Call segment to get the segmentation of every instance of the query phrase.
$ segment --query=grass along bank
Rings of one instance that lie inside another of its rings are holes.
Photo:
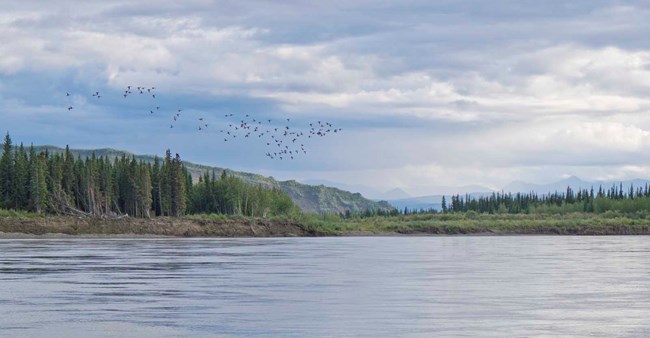
[[[316,234],[298,223],[290,220],[277,219],[268,219],[238,216],[208,215],[196,215],[185,217],[165,217],[143,218],[128,217],[118,218],[85,217],[63,216],[46,216],[28,213],[15,214],[11,211],[0,211],[0,233],[0,237],[12,237],[16,234],[23,234],[35,236],[55,234],[90,236],[164,236],[187,237],[283,237],[312,236]]]
[[[294,214],[289,216],[277,216],[266,218],[258,218],[234,215],[202,214],[177,217],[132,218],[128,217],[118,219],[63,216],[46,216],[33,213],[0,210],[0,233],[18,233],[34,235],[53,234],[82,235],[138,235],[204,237],[257,237],[280,236],[336,236],[359,235],[440,235],[486,234],[501,235],[515,234],[526,235],[650,235],[650,216],[643,213],[624,214],[616,212],[609,212],[600,214],[588,213],[544,214],[480,214],[473,212],[437,214],[419,214],[409,215],[343,218],[336,215]]]
[[[615,212],[610,212],[601,214],[585,213],[553,214],[480,214],[473,212],[460,213],[400,215],[387,217],[350,218],[346,219],[336,216],[324,215],[320,216],[310,215],[304,217],[301,221],[307,229],[322,235],[345,235],[358,233],[365,234],[384,234],[388,233],[405,234],[432,234],[449,235],[472,234],[538,234],[561,235],[646,235],[650,234],[650,218],[644,214],[622,214]]]

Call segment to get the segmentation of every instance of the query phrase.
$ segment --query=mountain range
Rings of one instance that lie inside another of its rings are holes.
[[[357,184],[349,184],[325,180],[303,180],[301,183],[317,185],[324,185],[338,188],[346,191],[357,192],[370,199],[378,201],[379,200],[397,200],[424,197],[422,196],[416,197],[400,188],[394,188],[387,191],[382,191],[365,185]],[[480,185],[467,185],[463,186],[434,186],[428,189],[434,191],[436,195],[447,195],[464,194],[467,192],[480,191],[492,191],[491,189]]]
[[[239,178],[247,183],[272,188],[277,188],[287,193],[302,211],[312,213],[343,213],[348,210],[352,212],[361,212],[369,209],[373,210],[382,209],[393,209],[386,201],[375,201],[365,198],[359,193],[354,193],[340,189],[323,185],[311,185],[298,182],[294,180],[282,181],[276,180],[272,177],[267,177],[257,174],[232,170],[227,168],[215,167],[183,161],[185,166],[195,179],[204,174],[214,172],[218,178],[224,171],[228,174]],[[76,156],[84,158],[90,157],[93,153],[98,157],[103,156],[112,159],[124,156],[130,157],[134,156],[138,160],[152,163],[156,157],[152,155],[138,155],[125,151],[108,148],[98,149],[69,149]],[[52,154],[65,152],[64,148],[48,145],[34,147],[36,152],[47,151]]]
[[[589,181],[583,180],[575,176],[572,176],[561,180],[545,184],[538,184],[521,181],[514,181],[504,186],[500,191],[514,193],[525,193],[534,192],[538,194],[546,194],[556,192],[565,192],[569,186],[574,191],[581,189],[590,189],[593,187],[596,191],[601,186],[605,189],[611,188],[614,185],[618,186],[622,184],[625,190],[631,186],[643,188],[646,184],[650,185],[650,180],[646,179],[618,180],[605,180]],[[442,197],[458,194],[463,195],[466,193],[475,198],[491,194],[497,191],[486,188],[482,191],[472,190],[466,190],[466,192],[458,192],[449,194],[443,192],[433,195],[395,199],[388,199],[389,203],[400,210],[405,208],[414,209],[432,209],[441,210]],[[477,186],[468,186],[474,188]]]
[[[322,185],[337,188],[343,190],[362,194],[364,196],[373,200],[385,200],[409,198],[411,195],[399,188],[395,188],[384,192],[369,186],[358,184],[349,184],[325,180],[311,179],[313,180],[303,180],[302,183],[310,185]]]

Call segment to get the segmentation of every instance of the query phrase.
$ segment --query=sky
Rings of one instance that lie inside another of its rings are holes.
[[[514,180],[545,183],[575,175],[588,180],[650,178],[650,5],[645,1],[577,0],[573,1],[485,0],[395,1],[213,1],[209,0],[109,1],[90,0],[50,2],[23,0],[0,2],[0,131],[8,131],[16,142],[87,148],[110,147],[143,154],[162,154],[169,148],[188,161],[259,173],[280,179],[323,180],[387,191],[398,187],[413,196],[434,194],[445,187],[481,186],[497,189]],[[217,130],[230,123],[225,113],[279,121],[290,117],[292,128],[301,128],[315,121],[327,121],[344,130],[309,142],[309,154],[290,161],[267,158],[265,144],[246,139],[226,143]],[[156,114],[149,114],[153,99],[136,95],[125,99],[121,96],[127,85],[156,87]],[[184,112],[175,128],[170,128],[171,115],[180,108]],[[210,127],[200,132],[195,127],[197,118],[203,117]],[[90,95],[97,91],[103,94],[99,100]]]

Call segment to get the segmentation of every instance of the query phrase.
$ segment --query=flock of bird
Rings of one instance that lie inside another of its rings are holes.
[[[316,121],[302,127],[290,125],[291,119],[289,118],[279,120],[255,118],[250,114],[235,114],[231,113],[223,115],[226,121],[220,128],[218,132],[225,142],[232,142],[236,140],[253,140],[263,143],[266,147],[265,158],[281,160],[292,160],[308,154],[305,144],[311,139],[321,138],[331,134],[337,134],[341,132],[342,128],[337,128],[331,123],[323,121]],[[122,95],[124,99],[136,94],[151,97],[152,102],[156,103],[156,87],[127,86]],[[198,132],[208,131],[209,124],[204,117],[200,116],[195,121]],[[171,114],[170,129],[174,128],[177,122],[181,119],[182,109],[178,109]],[[161,106],[154,104],[147,110],[150,116],[161,112]],[[67,111],[74,109],[70,92],[65,92],[68,99]],[[95,99],[99,99],[104,96],[96,90],[91,96]]]
[[[224,118],[233,118],[233,121],[224,128],[219,130],[223,137],[223,142],[228,142],[238,138],[258,140],[266,145],[267,149],[265,156],[271,159],[285,160],[286,159],[294,159],[301,155],[307,155],[307,150],[305,144],[308,139],[323,137],[329,134],[342,132],[342,128],[335,128],[331,123],[320,121],[309,123],[309,128],[302,128],[289,125],[291,119],[282,120],[282,124],[278,124],[271,119],[262,120],[254,118],[247,113],[242,119],[237,117],[233,114],[225,114]]]

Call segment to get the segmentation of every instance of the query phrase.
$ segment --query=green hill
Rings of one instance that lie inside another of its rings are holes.
[[[224,170],[230,175],[235,176],[250,184],[279,188],[288,194],[292,199],[304,212],[323,213],[342,213],[349,209],[351,212],[364,211],[368,209],[393,209],[386,201],[375,202],[365,198],[360,194],[321,185],[316,186],[299,183],[293,180],[285,181],[278,181],[273,178],[251,173],[236,171],[227,168],[213,167],[184,161],[185,166],[195,179],[207,172],[214,172],[218,178]],[[72,154],[83,158],[92,156],[93,151],[97,157],[104,156],[112,159],[126,155],[128,157],[134,156],[139,160],[146,162],[154,162],[155,156],[149,155],[137,155],[129,152],[108,148],[98,149],[71,149]],[[62,153],[65,149],[49,145],[35,147],[36,152],[47,151],[53,153]]]

